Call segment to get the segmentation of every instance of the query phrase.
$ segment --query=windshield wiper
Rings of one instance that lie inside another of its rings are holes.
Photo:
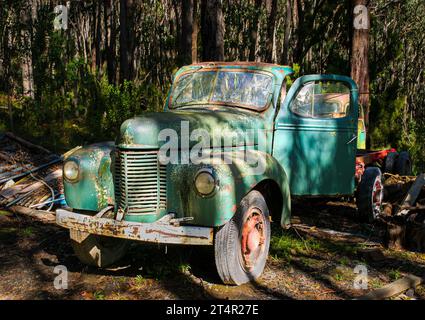
[[[184,103],[177,105],[173,107],[174,109],[181,108],[189,107],[194,106],[203,106],[209,103],[205,102],[201,102],[203,103],[198,102],[194,103],[195,102],[187,102],[189,103]]]

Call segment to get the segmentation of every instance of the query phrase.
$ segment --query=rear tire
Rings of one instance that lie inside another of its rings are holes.
[[[395,165],[396,162],[399,155],[398,152],[390,152],[385,159],[384,170],[385,173],[394,173]]]
[[[270,243],[271,230],[270,226],[269,211],[265,200],[262,194],[257,191],[252,191],[243,198],[239,206],[238,211],[230,221],[216,232],[214,244],[215,248],[215,262],[218,274],[225,284],[235,285],[239,285],[256,280],[263,272],[268,255]]]
[[[362,177],[362,179],[358,187],[356,200],[360,219],[367,222],[373,222],[378,218],[382,211],[382,204],[383,200],[384,190],[382,179],[382,174],[381,169],[374,167],[367,168]]]
[[[128,247],[129,241],[121,239],[106,237],[90,234],[81,242],[78,241],[71,238],[71,243],[75,253],[81,262],[87,265],[103,268],[111,265],[121,259],[125,254]]]
[[[412,165],[410,156],[408,152],[401,152],[395,163],[394,168],[394,173],[398,174],[401,176],[411,176],[412,174]]]

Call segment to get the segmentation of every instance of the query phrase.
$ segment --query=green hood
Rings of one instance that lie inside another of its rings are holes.
[[[222,108],[184,109],[186,110],[150,113],[127,120],[122,124],[117,144],[125,148],[150,148],[154,149],[159,148],[166,142],[165,139],[159,139],[161,130],[167,137],[167,131],[162,131],[171,129],[176,132],[180,141],[189,141],[189,148],[196,144],[200,141],[195,139],[189,139],[194,130],[201,129],[209,134],[211,140],[210,144],[217,146],[220,138],[222,147],[234,147],[246,145],[257,145],[258,138],[265,139],[266,130],[264,117],[259,113],[240,109],[221,107]]]

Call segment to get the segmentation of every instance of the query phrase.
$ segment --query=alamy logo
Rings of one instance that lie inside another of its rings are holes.
[[[368,30],[369,28],[369,16],[367,7],[364,5],[356,5],[354,9],[354,28],[357,30]]]
[[[173,164],[183,164],[181,165],[193,164],[197,165],[210,163],[216,165],[244,164],[246,169],[245,175],[254,175],[263,174],[266,170],[266,164],[263,155],[267,150],[267,140],[265,130],[244,130],[236,128],[220,129],[213,130],[197,129],[191,131],[189,121],[181,121],[179,129],[164,129],[159,132],[158,139],[163,143],[159,151],[159,160],[162,165]]]
[[[55,277],[54,282],[54,288],[57,290],[64,290],[68,289],[68,272],[67,267],[62,265],[59,265],[54,268],[54,273],[59,275]]]
[[[64,5],[59,5],[54,8],[54,13],[57,14],[57,15],[54,20],[53,25],[54,23],[54,29],[57,30],[67,30],[68,26],[68,7]]]
[[[357,275],[354,280],[354,289],[359,290],[367,290],[368,288],[368,270],[366,266],[364,265],[357,265],[354,269],[354,273],[357,274]]]

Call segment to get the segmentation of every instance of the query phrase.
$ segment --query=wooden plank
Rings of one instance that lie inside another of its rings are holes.
[[[420,175],[419,175],[412,186],[405,198],[403,202],[401,207],[402,209],[397,215],[401,216],[404,215],[408,214],[410,210],[403,208],[413,207],[415,204],[419,195],[420,195],[422,189],[425,185],[425,173],[424,173]]]
[[[25,207],[18,206],[14,206],[8,209],[14,213],[31,217],[46,223],[55,223],[56,219],[55,215],[52,212],[40,210],[36,210]]]
[[[358,300],[382,300],[390,298],[398,295],[410,289],[415,288],[420,285],[424,283],[424,278],[418,277],[413,275],[409,275],[392,283],[379,289],[373,291],[357,299]]]

